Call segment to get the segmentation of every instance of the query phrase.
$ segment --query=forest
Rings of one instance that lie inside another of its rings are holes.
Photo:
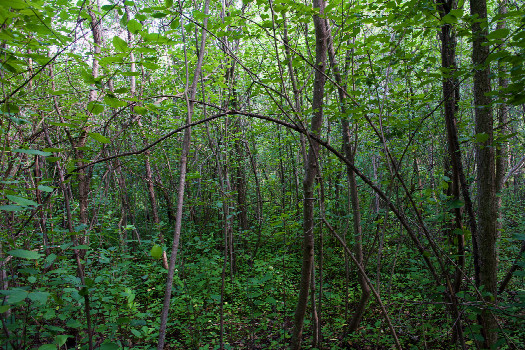
[[[188,349],[525,349],[525,87],[525,2],[516,0],[0,0],[0,348],[45,350]]]

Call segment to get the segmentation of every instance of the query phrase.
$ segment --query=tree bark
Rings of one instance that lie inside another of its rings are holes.
[[[499,104],[497,112],[498,130],[495,160],[496,194],[497,206],[501,209],[502,203],[502,194],[505,183],[506,173],[510,166],[510,149],[508,141],[504,139],[512,132],[508,124],[508,115],[509,107],[506,102],[507,96],[499,94],[503,100]],[[509,84],[509,79],[506,64],[500,60],[498,63],[498,86],[500,90],[505,90]],[[506,29],[507,4],[508,0],[499,0],[498,13],[501,17],[495,29]],[[500,210],[498,214],[499,218],[497,221],[497,233],[501,232],[503,219],[503,214]],[[500,51],[505,50],[505,42],[501,42],[499,49]]]
[[[305,177],[303,181],[303,254],[301,272],[301,279],[299,287],[299,296],[295,312],[294,321],[294,328],[291,343],[291,349],[297,350],[301,348],[302,336],[304,322],[311,279],[314,254],[314,237],[313,233],[314,227],[313,215],[314,207],[314,187],[315,179],[318,173],[318,164],[317,159],[319,148],[318,143],[310,139],[310,145],[305,168]],[[324,12],[325,4],[325,0],[313,0],[313,7],[319,10],[319,15],[314,15],[313,21],[315,26],[316,48],[315,77],[313,89],[313,99],[312,103],[313,115],[311,122],[311,131],[315,134],[319,134],[323,120],[323,103],[325,80],[327,45],[327,33],[325,20],[321,17]]]
[[[508,142],[504,141],[500,141],[496,148],[496,180],[497,192],[500,193],[503,188],[505,176],[508,168],[509,168],[509,147]],[[501,140],[510,132],[508,124],[508,106],[503,96],[503,101],[499,104],[497,117],[498,119],[498,138]],[[505,89],[508,87],[509,81],[506,64],[498,60],[498,70],[499,76],[498,81],[499,89]],[[506,29],[506,24],[507,4],[508,0],[500,0],[498,14],[502,17],[499,21],[496,28],[499,29]],[[503,42],[499,48],[499,50],[505,50],[505,42]],[[498,200],[501,207],[501,196],[498,196],[497,200]]]
[[[476,159],[478,186],[478,214],[479,236],[480,284],[489,295],[484,298],[488,305],[495,302],[497,290],[497,255],[496,251],[497,237],[498,202],[496,199],[495,162],[493,128],[493,120],[491,99],[488,95],[491,90],[489,65],[485,62],[489,54],[490,47],[487,42],[488,29],[486,0],[470,0],[471,14],[473,18],[472,30],[473,40],[472,60],[474,67],[474,94],[475,116],[475,132],[479,140],[476,144]],[[491,348],[497,342],[497,322],[493,314],[485,308],[481,314],[481,323],[485,348]]]
[[[452,169],[450,189],[453,200],[458,201],[460,194],[460,188],[459,173],[463,171],[461,160],[461,152],[458,139],[455,114],[457,108],[458,98],[455,93],[458,88],[457,84],[457,80],[454,75],[457,69],[456,62],[456,42],[455,31],[452,25],[448,24],[443,24],[441,28],[441,33],[440,37],[442,42],[441,53],[444,76],[442,80],[442,86],[444,102],[445,121],[448,141],[448,148],[450,161]],[[462,270],[465,264],[464,253],[464,235],[453,231],[449,233],[451,242],[457,241],[457,264],[455,276],[454,290],[456,293],[460,290],[462,275]],[[437,4],[440,17],[442,18],[456,8],[455,0],[450,0]],[[462,228],[462,216],[460,207],[456,206],[452,211],[454,216],[454,222],[453,227],[461,232]]]
[[[175,269],[175,265],[181,232],[184,197],[188,156],[191,140],[191,128],[185,128],[180,165],[180,172],[178,194],[175,229],[174,230],[172,247],[169,264],[164,298],[159,331],[159,340],[157,350],[163,350],[165,341],[166,331]],[[187,89],[185,92],[185,96],[187,107],[187,114],[186,123],[190,125],[193,113],[197,87],[202,67],[205,51],[208,18],[206,16],[203,21],[201,36],[200,48],[198,52],[198,57],[191,86],[189,86],[188,60],[186,56],[186,83]],[[210,0],[206,0],[203,13],[207,15],[209,11],[209,4]],[[183,39],[185,43],[184,26],[181,25]],[[182,6],[179,1],[179,6]]]

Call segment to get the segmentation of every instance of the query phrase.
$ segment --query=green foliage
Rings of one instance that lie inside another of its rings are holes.
[[[244,0],[223,9],[212,1],[208,16],[201,2],[115,2],[97,7],[91,2],[13,0],[0,2],[0,85],[0,217],[1,322],[0,341],[8,349],[88,349],[86,296],[90,303],[92,335],[97,349],[148,349],[156,346],[167,273],[159,259],[171,243],[174,226],[181,220],[182,232],[171,298],[168,332],[169,348],[219,349],[222,315],[224,348],[286,348],[290,340],[300,279],[304,153],[312,141],[281,125],[233,114],[193,127],[182,218],[176,220],[181,152],[182,131],[148,147],[175,130],[182,130],[189,110],[196,122],[230,108],[269,116],[303,129],[310,126],[315,46],[312,16],[320,14],[309,2]],[[508,150],[510,164],[516,166],[523,154],[524,128],[521,106],[525,100],[523,9],[510,9],[506,15],[496,14],[498,3],[489,1],[489,64],[493,73],[492,107],[508,106],[508,120],[497,125],[493,144],[485,144],[491,136],[474,132],[471,78],[477,68],[470,65],[472,20],[465,9],[454,9],[440,18],[434,1],[328,2],[322,16],[330,23],[337,64],[348,97],[341,102],[332,65],[328,70],[321,137],[337,150],[342,150],[342,123],[349,123],[355,166],[388,196],[413,228],[424,250],[421,254],[384,201],[362,179],[357,179],[366,271],[387,308],[404,349],[454,347],[448,342],[455,320],[451,315],[444,281],[434,281],[424,259],[444,278],[454,279],[458,242],[464,237],[466,265],[457,298],[467,348],[483,340],[477,316],[489,308],[501,323],[499,348],[523,348],[524,256],[519,254],[525,231],[522,169],[516,169],[502,191],[501,229],[498,240],[501,280],[512,266],[518,267],[496,306],[482,301],[484,289],[474,288],[471,239],[465,198],[454,198],[442,110],[442,79],[453,78],[459,86],[456,121],[466,178],[473,199],[477,193],[473,156],[478,145]],[[357,273],[338,242],[328,233],[322,219],[326,219],[351,248],[356,246],[346,167],[334,154],[320,148],[315,203],[315,291],[324,348],[392,348],[394,343],[377,300],[370,299],[357,332],[344,333],[361,295]],[[442,69],[437,34],[445,24],[457,34],[457,69]],[[208,20],[205,57],[194,106],[187,100],[200,47],[201,25]],[[104,40],[95,45],[92,30],[99,25]],[[308,348],[312,324],[307,318],[304,347]],[[501,76],[509,79],[508,87],[496,87]],[[463,213],[459,229],[454,220],[456,210]],[[506,20],[506,28],[495,29],[500,20]],[[80,278],[75,250],[85,279]],[[431,234],[424,238],[423,227]]]
[[[154,245],[151,249],[150,254],[153,258],[158,259],[160,259],[162,256],[163,248],[158,245]]]

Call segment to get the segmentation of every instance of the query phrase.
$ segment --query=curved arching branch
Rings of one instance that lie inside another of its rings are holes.
[[[229,110],[224,112],[216,114],[204,119],[180,127],[172,131],[143,148],[136,151],[123,153],[99,159],[76,168],[70,173],[66,175],[66,179],[73,175],[78,171],[96,164],[106,162],[113,159],[141,154],[152,148],[170,137],[190,127],[192,127],[229,115],[239,115],[268,121],[285,127],[303,134],[309,137],[323,147],[333,154],[348,167],[383,200],[394,214],[405,229],[416,246],[436,282],[440,280],[439,276],[430,260],[429,252],[423,246],[414,231],[408,223],[408,218],[392,203],[384,192],[349,160],[340,152],[318,136],[309,132],[309,131],[296,125],[265,115],[235,110]]]

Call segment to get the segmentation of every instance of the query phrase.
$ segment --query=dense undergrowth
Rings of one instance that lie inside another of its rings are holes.
[[[103,234],[117,228],[107,224],[98,236],[91,237],[91,244],[75,247],[84,252],[86,285],[82,285],[76,271],[72,244],[53,246],[49,255],[45,256],[41,247],[28,240],[25,246],[32,250],[19,250],[10,252],[12,258],[10,284],[14,287],[0,293],[8,297],[1,310],[7,312],[0,338],[6,349],[87,349],[87,340],[84,293],[89,293],[94,345],[101,349],[155,349],[167,272],[149,251],[158,238],[155,234],[139,244],[135,241],[121,242]],[[279,233],[279,228],[269,228],[263,232],[263,243],[254,257],[253,242],[244,240],[239,233],[233,272],[225,262],[222,241],[218,234],[201,232],[195,227],[183,233],[181,252],[178,257],[166,340],[169,349],[218,349],[222,318],[225,349],[282,349],[287,347],[293,325],[293,311],[296,303],[300,261],[300,233],[297,228]],[[380,292],[404,349],[449,349],[452,325],[442,287],[436,287],[419,259],[413,259],[414,252],[400,233],[392,233],[383,250],[383,262],[378,272],[375,254],[369,257],[369,271]],[[355,333],[347,334],[344,329],[360,297],[354,266],[345,264],[344,253],[331,238],[325,237],[323,254],[316,257],[318,272],[322,263],[322,276],[318,274],[316,280],[317,309],[320,314],[324,349],[391,349],[393,340],[376,300],[371,299],[360,327]],[[517,274],[508,293],[504,294],[495,312],[500,321],[502,343],[513,344],[518,348],[525,344],[523,325],[525,298],[522,274]],[[473,348],[481,333],[475,319],[481,310],[470,281],[459,296],[464,319],[465,344]],[[502,256],[513,256],[516,252],[515,240],[503,238]],[[510,212],[512,224],[505,231],[522,230],[525,226],[524,218]],[[66,241],[66,232],[53,232],[57,241]],[[307,319],[304,338],[311,337],[311,325]],[[345,273],[349,274],[349,284],[345,283]]]

